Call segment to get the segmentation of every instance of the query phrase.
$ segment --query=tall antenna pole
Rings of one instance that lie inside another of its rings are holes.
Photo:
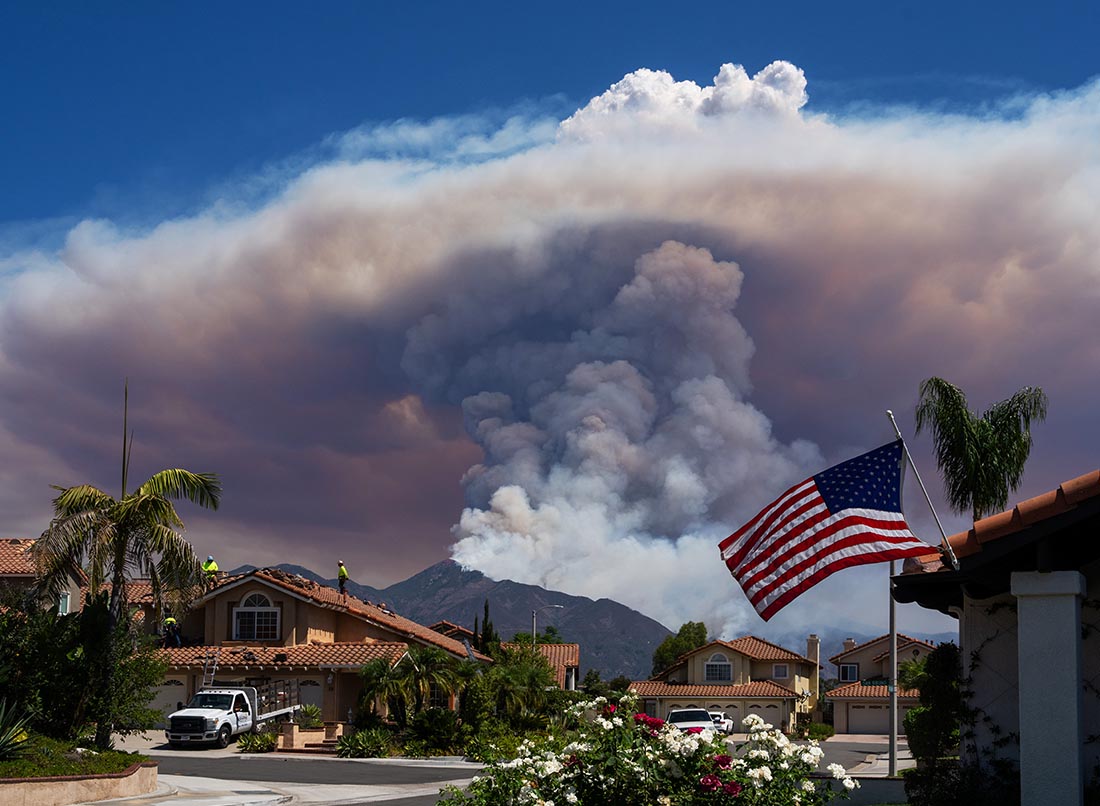
[[[911,455],[891,410],[887,410],[886,414],[894,429],[897,437],[902,443],[907,460],[914,473],[941,535],[943,545],[946,550],[951,565],[954,571],[959,571],[959,564],[952,547],[946,535],[945,531],[932,503],[929,495]]]

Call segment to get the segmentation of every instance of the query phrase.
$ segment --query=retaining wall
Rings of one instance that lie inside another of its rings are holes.
[[[120,773],[86,776],[63,776],[47,778],[17,779],[0,779],[0,803],[4,806],[63,806],[90,801],[136,796],[157,790],[157,762],[150,761],[136,764]]]

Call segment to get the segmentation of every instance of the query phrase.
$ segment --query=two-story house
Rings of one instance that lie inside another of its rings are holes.
[[[890,669],[890,635],[884,635],[860,644],[850,638],[845,640],[843,651],[829,659],[836,666],[839,686],[827,692],[825,697],[833,703],[833,724],[837,733],[860,734],[886,734],[889,730],[889,700],[888,681]],[[933,644],[898,633],[898,662],[920,660],[935,648]],[[919,703],[919,691],[899,688],[897,728],[899,734],[904,733],[904,714]]]
[[[324,720],[343,721],[355,710],[362,685],[357,672],[370,661],[383,657],[396,665],[412,646],[433,646],[459,659],[485,663],[491,660],[468,645],[396,614],[383,603],[367,602],[294,574],[271,568],[220,578],[214,588],[203,595],[180,621],[184,647],[166,649],[170,667],[153,707],[168,709],[187,699],[202,686],[204,675],[216,664],[214,675],[219,682],[251,685],[278,680],[296,681],[304,701],[320,706]]]
[[[799,714],[810,714],[816,706],[819,681],[819,640],[811,634],[807,642],[807,657],[755,636],[746,636],[730,641],[716,640],[680,656],[674,664],[653,679],[631,683],[631,690],[637,694],[646,713],[663,718],[669,710],[696,707],[728,713],[738,730],[743,719],[750,714],[759,715],[767,722],[788,732],[794,729]]]

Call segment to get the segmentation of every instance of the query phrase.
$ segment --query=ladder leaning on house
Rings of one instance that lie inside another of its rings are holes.
[[[203,676],[203,688],[210,687],[213,685],[221,649],[222,648],[218,647],[207,651],[204,661]]]

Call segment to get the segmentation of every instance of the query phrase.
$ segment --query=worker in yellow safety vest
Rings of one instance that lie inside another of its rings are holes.
[[[338,580],[340,593],[346,597],[346,585],[349,575],[347,570],[341,559],[338,563]]]
[[[164,627],[163,646],[168,647],[173,646],[178,647],[182,645],[181,638],[177,621],[173,616],[170,615],[164,618]]]
[[[210,589],[214,586],[217,573],[219,569],[217,563],[212,555],[208,555],[207,559],[202,564],[202,569],[206,579],[207,585]]]

